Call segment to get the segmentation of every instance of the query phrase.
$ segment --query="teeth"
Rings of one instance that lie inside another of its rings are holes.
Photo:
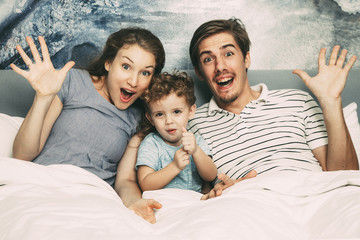
[[[229,84],[233,81],[233,78],[224,78],[219,81],[217,81],[217,84],[221,86],[225,86]]]
[[[234,78],[228,77],[230,78],[225,78],[217,82],[222,83],[232,80]]]
[[[133,94],[134,92],[124,89],[122,90],[130,94]]]

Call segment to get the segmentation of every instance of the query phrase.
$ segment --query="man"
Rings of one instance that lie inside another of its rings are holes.
[[[321,49],[319,55],[319,72],[314,78],[299,69],[292,72],[298,75],[317,98],[322,110],[307,92],[296,90],[283,90],[269,91],[264,83],[250,88],[247,72],[251,62],[249,50],[250,46],[250,41],[245,28],[239,19],[215,20],[204,23],[195,32],[190,44],[190,54],[197,76],[202,80],[206,82],[213,95],[211,101],[198,109],[196,115],[189,123],[190,130],[200,133],[212,149],[214,160],[219,172],[219,179],[223,181],[219,184],[208,194],[202,198],[205,199],[221,195],[222,190],[247,177],[253,177],[257,174],[264,174],[280,171],[326,171],[352,169],[359,169],[355,150],[346,126],[342,110],[341,94],[344,88],[348,72],[356,60],[354,55],[343,67],[347,50],[342,50],[338,58],[339,46],[334,46],[328,65],[326,65],[325,56],[326,49]]]

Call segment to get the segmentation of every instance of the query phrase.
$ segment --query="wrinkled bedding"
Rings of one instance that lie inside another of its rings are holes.
[[[58,165],[44,166],[11,158],[0,158],[0,239],[71,239],[101,240],[122,239],[276,239],[360,239],[360,171],[310,172],[280,172],[274,175],[260,175],[252,179],[245,180],[226,190],[221,197],[204,201],[200,200],[201,194],[191,191],[176,189],[167,189],[143,192],[144,198],[154,198],[163,204],[163,208],[156,212],[157,224],[149,224],[124,206],[114,190],[106,183],[94,175],[78,167],[67,165]]]

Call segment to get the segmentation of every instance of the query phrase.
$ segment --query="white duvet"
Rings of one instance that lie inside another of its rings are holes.
[[[0,239],[17,239],[21,240],[32,239],[70,240],[75,239],[87,240],[138,239],[234,239],[300,239],[360,239],[360,171],[312,172],[284,172],[245,180],[226,190],[221,197],[205,201],[200,201],[201,194],[195,192],[176,189],[168,189],[144,192],[144,197],[157,199],[164,207],[156,213],[158,223],[151,225],[126,208],[112,188],[96,176],[78,167],[66,165],[45,166],[9,158],[0,158]]]

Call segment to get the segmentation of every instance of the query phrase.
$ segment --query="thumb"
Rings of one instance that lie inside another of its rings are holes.
[[[305,84],[309,81],[311,77],[304,71],[297,69],[292,72],[292,73],[297,75],[303,80]]]
[[[149,205],[148,206],[153,209],[158,209],[162,208],[162,204],[154,200],[150,200],[149,203]]]
[[[239,182],[243,180],[253,178],[257,176],[257,174],[256,170],[252,170],[248,173],[242,178],[237,179],[236,182]]]
[[[64,65],[64,67],[60,70],[63,74],[67,75],[66,74],[75,64],[75,62],[73,61],[69,61],[69,62]]]
[[[182,127],[182,132],[184,133],[188,132],[187,131],[185,127]]]

